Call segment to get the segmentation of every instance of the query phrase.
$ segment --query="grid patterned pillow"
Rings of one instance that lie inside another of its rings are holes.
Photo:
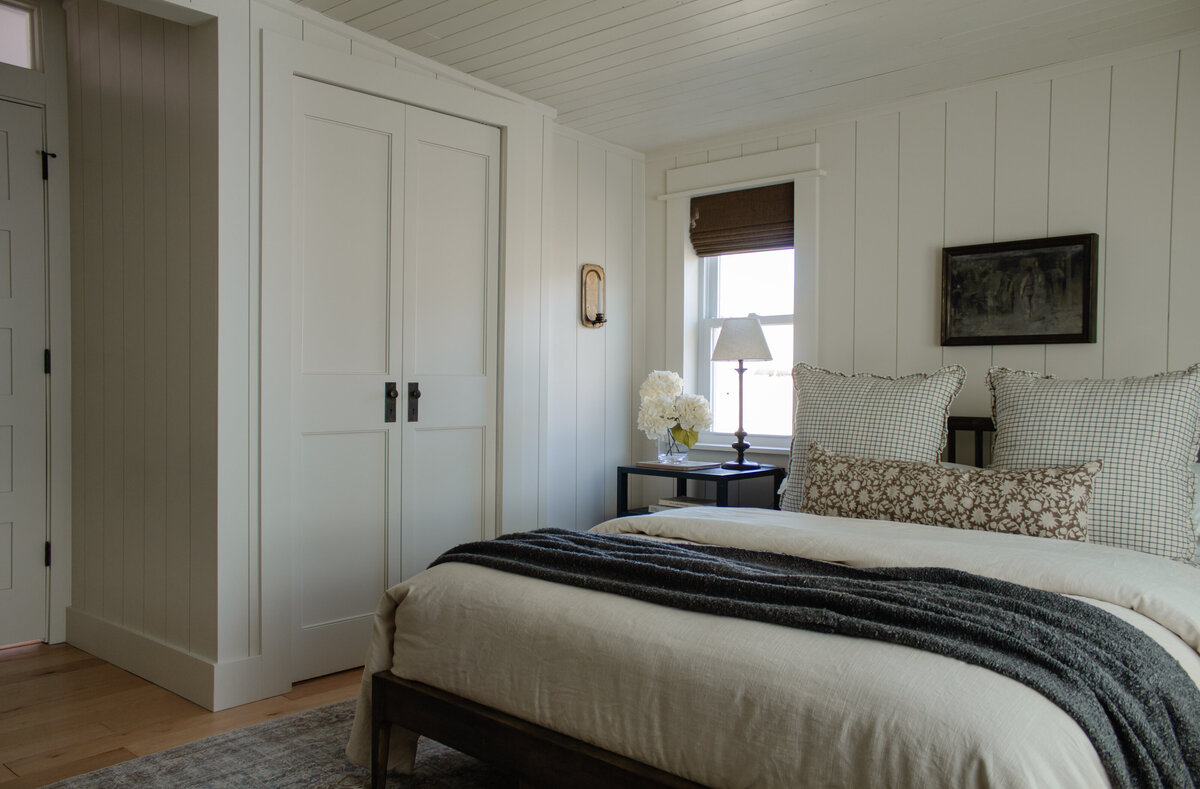
[[[961,366],[951,365],[934,372],[891,378],[868,374],[846,375],[800,363],[793,368],[795,404],[789,472],[781,504],[782,510],[799,511],[803,496],[808,448],[814,440],[829,451],[871,458],[936,462],[945,444],[948,407],[963,385],[965,371]]]
[[[947,467],[936,463],[870,459],[826,452],[814,441],[809,450],[806,493],[802,507],[805,512],[854,518],[898,521],[937,526],[1081,541],[1087,538],[1088,510],[1094,478],[1103,465],[1098,461],[1079,465],[1010,470]]]
[[[1078,463],[1100,458],[1105,466],[1096,480],[1090,509],[1089,541],[1185,560],[1195,556],[1197,536],[1191,516],[1195,482],[1191,466],[1200,445],[1200,363],[1187,370],[1140,378],[1060,380],[1034,373],[993,368],[988,375],[996,427],[992,468],[1012,468]]]

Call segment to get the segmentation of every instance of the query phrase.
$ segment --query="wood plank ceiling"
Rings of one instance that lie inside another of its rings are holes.
[[[1103,54],[1200,29],[1200,3],[1190,0],[494,0],[294,0],[370,34],[556,108],[562,124],[647,153],[693,142],[865,107],[1037,67]]]

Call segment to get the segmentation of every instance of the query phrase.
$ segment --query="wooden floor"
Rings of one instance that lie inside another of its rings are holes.
[[[0,789],[14,789],[41,786],[75,775],[213,735],[353,697],[357,692],[362,670],[353,670],[296,684],[291,692],[214,714],[180,697],[67,644],[26,646],[0,650]]]

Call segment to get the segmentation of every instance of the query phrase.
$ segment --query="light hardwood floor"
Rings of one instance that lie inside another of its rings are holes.
[[[42,786],[65,778],[223,732],[354,697],[362,670],[352,670],[296,684],[289,693],[214,713],[67,644],[26,646],[0,650],[0,788],[19,789]]]

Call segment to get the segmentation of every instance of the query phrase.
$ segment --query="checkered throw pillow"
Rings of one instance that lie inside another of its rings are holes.
[[[1196,483],[1191,466],[1200,445],[1200,367],[1199,363],[1187,370],[1140,378],[1061,380],[1035,373],[993,368],[988,375],[996,427],[992,468],[1010,469],[1084,462],[1100,457],[1104,468],[1096,478],[1090,508],[1089,541],[1185,560],[1195,556],[1197,536],[1191,516]]]
[[[955,364],[934,372],[892,378],[863,373],[850,376],[800,363],[793,368],[795,403],[789,472],[781,505],[782,510],[799,511],[803,497],[805,469],[810,444],[815,440],[828,451],[878,459],[936,462],[945,444],[948,407],[963,385],[966,370]]]

